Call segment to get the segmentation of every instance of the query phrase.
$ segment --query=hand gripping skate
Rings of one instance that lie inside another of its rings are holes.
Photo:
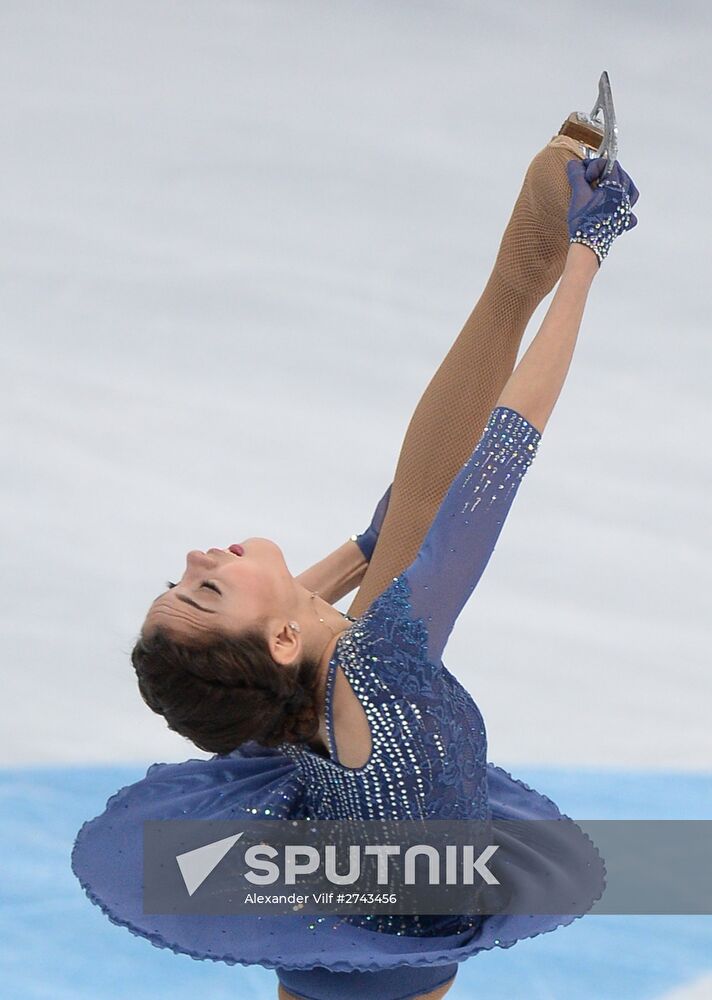
[[[599,79],[598,96],[590,115],[580,112],[572,112],[561,127],[558,134],[569,136],[582,145],[585,151],[585,159],[591,159],[602,156],[608,159],[600,180],[608,176],[616,163],[618,152],[618,131],[608,73],[604,71]]]

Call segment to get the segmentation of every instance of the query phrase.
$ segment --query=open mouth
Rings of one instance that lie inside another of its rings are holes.
[[[242,545],[238,544],[233,544],[228,547],[228,550],[237,556],[241,556],[244,555],[244,549]]]

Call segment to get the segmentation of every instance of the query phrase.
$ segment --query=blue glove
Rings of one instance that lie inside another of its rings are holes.
[[[590,160],[572,159],[567,163],[567,173],[572,192],[567,219],[570,239],[570,243],[582,243],[595,252],[600,265],[607,255],[614,240],[623,232],[634,227],[638,220],[630,208],[638,201],[639,193],[632,180],[617,162],[604,180],[599,181],[607,161],[604,156]],[[597,187],[592,187],[592,183],[598,181]]]
[[[374,512],[370,525],[363,533],[356,535],[352,535],[351,539],[357,543],[363,554],[366,560],[370,562],[389,503],[392,483],[379,502]]]

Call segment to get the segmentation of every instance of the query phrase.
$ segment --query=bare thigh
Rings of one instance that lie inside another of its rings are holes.
[[[455,980],[455,975],[452,978],[442,985],[427,993],[419,994],[409,999],[411,1000],[440,1000],[451,988]],[[301,1000],[279,984],[278,987],[278,1000]]]

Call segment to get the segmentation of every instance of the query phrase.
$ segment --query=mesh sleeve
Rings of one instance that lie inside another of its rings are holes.
[[[535,456],[541,436],[540,432],[520,414],[508,407],[498,406],[493,409],[480,439],[468,460],[456,475],[435,516],[416,558],[401,576],[407,582],[412,617],[424,620],[428,637],[428,659],[438,662],[457,618],[477,584],[489,560],[522,478]]]

